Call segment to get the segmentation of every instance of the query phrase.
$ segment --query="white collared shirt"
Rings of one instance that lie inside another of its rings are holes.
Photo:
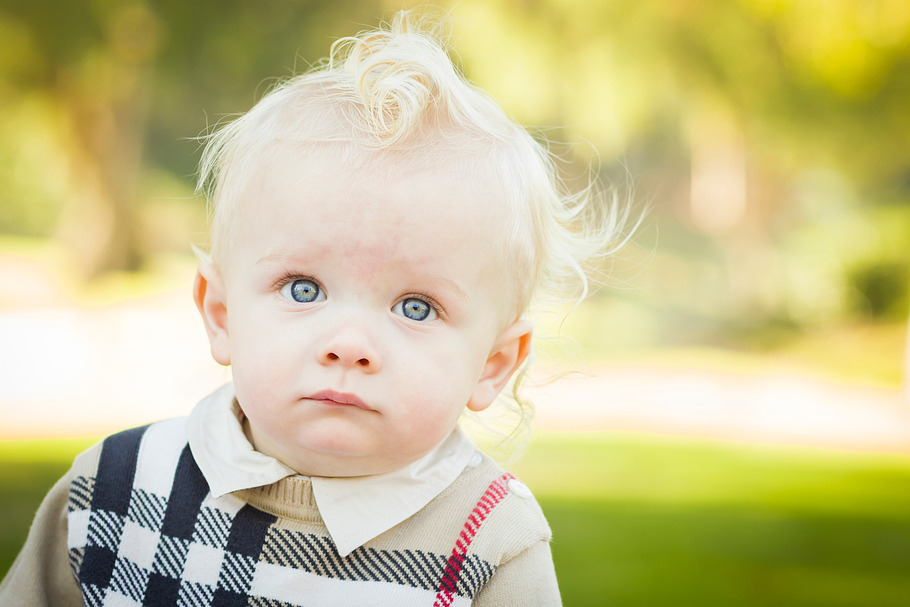
[[[469,464],[476,465],[482,458],[473,444],[457,426],[446,439],[422,458],[398,470],[384,474],[356,477],[310,477],[316,502],[323,520],[340,555],[344,556],[415,514],[450,485]],[[194,408],[187,422],[188,440],[191,451],[215,498],[236,491],[268,485],[298,473],[276,459],[256,451],[244,435],[241,422],[242,413],[231,384],[227,384],[204,399]]]

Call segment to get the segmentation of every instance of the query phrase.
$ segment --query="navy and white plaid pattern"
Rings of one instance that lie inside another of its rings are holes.
[[[76,477],[71,490],[69,519],[74,528],[84,527],[85,547],[71,546],[71,561],[89,607],[121,607],[147,605],[245,605],[266,530],[277,518],[246,505],[234,510],[211,503],[208,487],[187,446],[181,450],[174,470],[160,470],[173,478],[171,496],[160,495],[135,486],[136,465],[145,427],[109,437],[105,442],[95,478]]]
[[[436,593],[449,556],[417,550],[379,550],[362,547],[342,559],[329,537],[290,531],[274,525],[277,517],[254,508],[230,494],[214,500],[184,438],[160,424],[119,433],[105,440],[95,477],[77,476],[72,482],[68,512],[70,561],[88,607],[131,607],[164,605],[219,606],[259,605],[266,607],[302,604],[301,587],[315,587],[322,592],[337,593],[338,584],[367,583],[370,590],[394,587],[406,592]],[[466,560],[456,593],[468,603],[493,575],[496,567],[472,554]]]

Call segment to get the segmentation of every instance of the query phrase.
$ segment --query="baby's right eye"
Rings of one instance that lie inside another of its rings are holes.
[[[310,303],[320,301],[324,301],[326,298],[324,293],[320,287],[315,281],[307,279],[295,279],[282,286],[280,290],[281,295],[292,301],[300,303]]]

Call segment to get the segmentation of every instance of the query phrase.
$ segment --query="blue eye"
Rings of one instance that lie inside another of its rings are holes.
[[[409,297],[398,302],[393,308],[394,312],[412,320],[419,321],[433,320],[437,318],[437,312],[429,303],[421,299],[413,297]]]
[[[298,279],[290,282],[281,287],[280,293],[286,298],[299,303],[310,303],[325,300],[325,296],[318,284],[312,280],[304,279]]]

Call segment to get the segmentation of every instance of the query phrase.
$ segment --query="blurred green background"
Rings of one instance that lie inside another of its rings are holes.
[[[609,284],[572,314],[561,330],[578,342],[587,362],[604,365],[632,361],[765,372],[773,368],[897,391],[904,381],[910,266],[910,3],[900,0],[462,0],[436,3],[450,12],[454,57],[468,77],[492,93],[516,119],[549,138],[569,182],[583,179],[591,169],[622,198],[629,196],[649,212],[633,243],[611,262]],[[205,202],[192,193],[200,147],[195,138],[226,116],[246,111],[274,82],[319,60],[333,39],[373,26],[410,2],[267,0],[258,1],[2,0],[0,4],[0,277],[0,316],[38,307],[119,301],[173,287],[174,268],[192,267],[190,243],[205,243]],[[537,491],[554,524],[556,559],[567,605],[899,605],[908,601],[910,552],[910,456],[878,455],[663,439],[647,435],[542,433],[519,470]],[[1,572],[11,563],[37,501],[83,441],[0,442]],[[0,402],[5,415],[22,402]]]

